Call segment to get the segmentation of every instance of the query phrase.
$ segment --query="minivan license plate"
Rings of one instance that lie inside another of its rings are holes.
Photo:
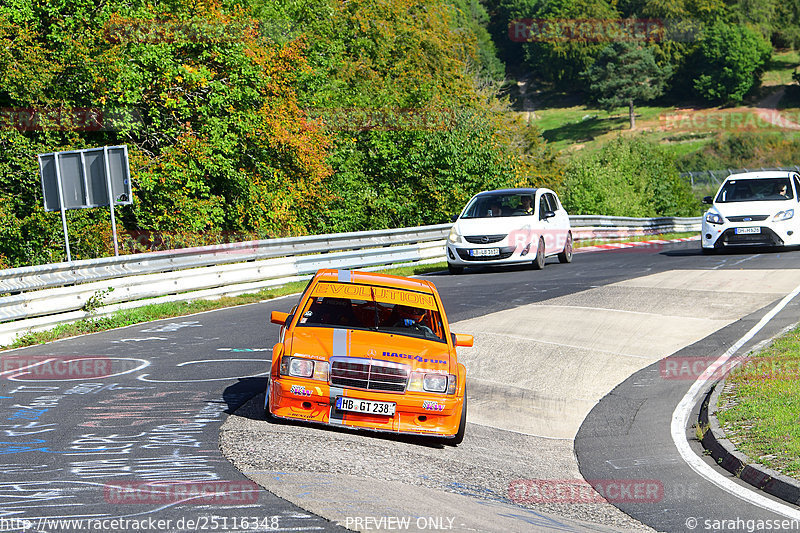
[[[489,256],[495,256],[499,255],[499,248],[488,248],[484,249],[470,249],[470,256],[476,257]]]

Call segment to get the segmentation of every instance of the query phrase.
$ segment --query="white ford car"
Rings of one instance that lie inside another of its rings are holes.
[[[729,175],[721,186],[715,197],[706,197],[703,201],[711,206],[702,218],[701,251],[708,253],[736,247],[759,246],[788,246],[800,244],[800,216],[799,208],[800,175],[790,171],[763,171]]]
[[[455,218],[446,246],[446,251],[449,271],[454,274],[461,274],[465,267],[528,263],[536,269],[544,268],[546,257],[556,255],[562,263],[572,262],[573,244],[569,217],[553,190],[543,188],[507,189],[481,192],[470,200],[460,215]]]

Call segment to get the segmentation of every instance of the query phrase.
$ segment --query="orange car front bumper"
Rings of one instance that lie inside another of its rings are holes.
[[[433,435],[446,437],[455,435],[459,428],[463,398],[460,394],[451,395],[423,392],[409,392],[397,394],[330,387],[327,383],[312,380],[283,377],[271,381],[269,402],[271,413],[276,417],[372,430],[399,433]],[[395,403],[395,415],[389,416],[342,411],[336,409],[336,399],[341,396],[363,400]]]

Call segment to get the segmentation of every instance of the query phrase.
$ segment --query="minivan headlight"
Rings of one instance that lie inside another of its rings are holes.
[[[458,243],[462,243],[461,236],[458,232],[455,226],[454,225],[451,229],[448,239],[450,242],[455,244]]]

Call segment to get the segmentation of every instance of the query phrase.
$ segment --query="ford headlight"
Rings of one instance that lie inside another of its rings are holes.
[[[793,209],[789,209],[787,210],[778,212],[773,218],[773,221],[783,221],[788,220],[792,218],[794,214],[794,210]]]
[[[724,224],[724,220],[721,215],[717,214],[718,213],[709,212],[708,214],[707,212],[705,219],[708,223],[715,224]]]
[[[461,236],[457,231],[455,226],[454,225],[451,229],[448,239],[451,243],[461,243]]]

